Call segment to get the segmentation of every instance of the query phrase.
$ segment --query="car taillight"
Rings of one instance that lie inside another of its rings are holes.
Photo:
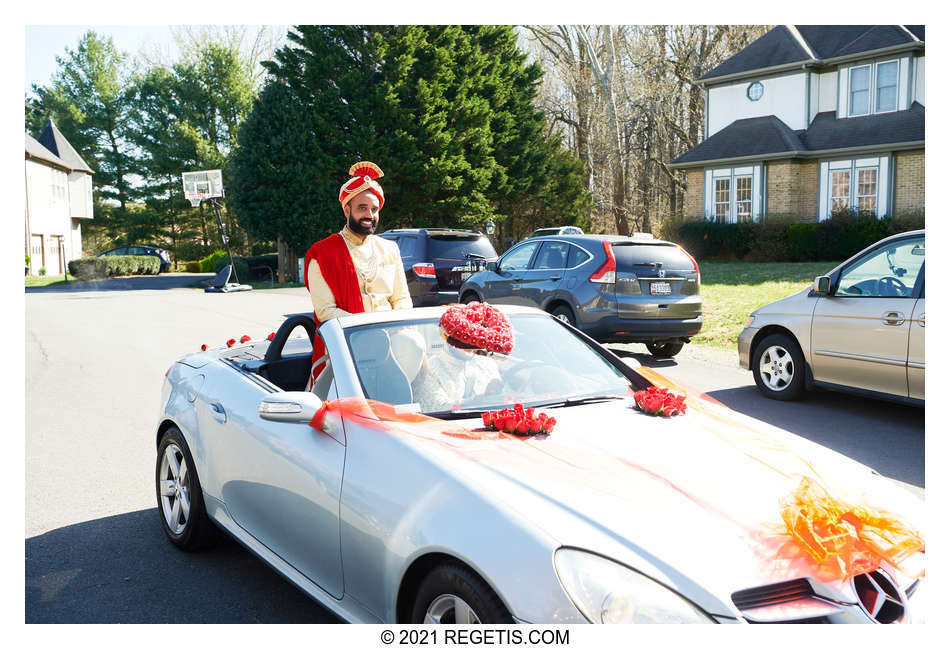
[[[430,263],[417,263],[412,266],[413,271],[420,277],[435,278],[436,274],[434,264]]]
[[[675,246],[680,249],[689,259],[693,265],[696,273],[696,278],[697,288],[700,284],[700,272],[698,264],[696,260],[684,249],[678,244]]]
[[[590,276],[589,281],[594,283],[609,284],[616,284],[616,263],[611,242],[607,241],[602,241],[607,259],[602,266]]]

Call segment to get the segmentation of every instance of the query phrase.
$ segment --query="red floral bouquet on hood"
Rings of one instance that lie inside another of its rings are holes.
[[[686,409],[685,396],[675,394],[664,388],[652,386],[645,390],[641,390],[634,393],[634,398],[637,408],[647,414],[668,417],[685,414]]]
[[[484,412],[482,416],[483,424],[490,430],[498,430],[511,434],[525,436],[552,432],[557,422],[555,418],[542,413],[535,415],[534,408],[524,408],[522,404],[515,404],[512,409]]]

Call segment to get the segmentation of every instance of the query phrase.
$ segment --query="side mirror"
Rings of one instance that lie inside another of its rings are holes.
[[[817,276],[814,281],[813,289],[817,294],[822,295],[828,295],[830,291],[830,276]]]
[[[486,265],[486,270],[494,272],[498,272],[497,271],[498,264],[497,261],[489,261]]]
[[[258,415],[263,419],[270,421],[296,423],[310,423],[314,416],[323,406],[322,400],[310,392],[283,392],[270,395],[260,401],[258,407]]]

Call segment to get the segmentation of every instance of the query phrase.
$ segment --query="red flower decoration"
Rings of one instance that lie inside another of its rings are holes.
[[[449,307],[440,319],[440,325],[447,335],[465,344],[491,351],[506,354],[512,352],[514,335],[510,323],[505,315],[493,306],[477,302],[473,302],[466,305]]]
[[[251,340],[251,338],[250,336],[245,334],[240,338],[240,342],[243,343],[245,343]]]
[[[685,414],[686,409],[685,396],[675,394],[664,388],[652,386],[645,390],[641,390],[634,393],[634,398],[637,408],[647,414],[668,417]]]
[[[272,341],[275,335],[275,332],[271,332],[267,335],[266,340],[271,341]]]
[[[207,344],[202,344],[201,347],[201,351],[207,351],[208,347],[207,348]]]
[[[535,415],[533,407],[525,409],[521,403],[514,405],[512,409],[506,409],[495,411],[487,411],[482,414],[482,420],[485,427],[490,430],[499,430],[506,433],[523,436],[552,432],[557,422],[555,418],[542,413]]]
[[[235,339],[232,338],[227,341],[227,347],[231,347],[236,343]]]

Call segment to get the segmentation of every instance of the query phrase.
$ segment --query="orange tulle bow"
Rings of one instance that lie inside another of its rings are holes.
[[[920,534],[902,522],[894,514],[863,505],[850,505],[836,500],[817,482],[804,476],[799,487],[785,504],[782,515],[788,533],[793,539],[797,547],[817,562],[820,574],[843,579],[875,569],[884,561],[896,567],[908,557],[924,549],[924,543]]]

